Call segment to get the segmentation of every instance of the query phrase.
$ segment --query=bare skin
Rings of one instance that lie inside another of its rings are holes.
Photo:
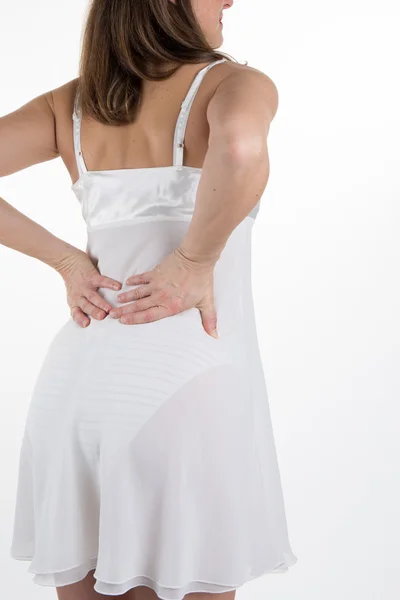
[[[101,594],[94,591],[93,587],[96,581],[97,580],[93,577],[94,569],[89,572],[85,578],[78,582],[69,585],[56,588],[57,596],[58,600],[106,600],[106,599],[110,600],[110,596]],[[114,596],[112,597],[121,600],[139,600],[135,594],[135,588],[122,595]]]
[[[230,233],[250,211],[266,185],[268,173],[267,133],[278,104],[276,88],[268,77],[256,69],[227,62],[216,66],[207,73],[192,106],[185,137],[184,164],[203,168],[208,177],[200,184],[196,204],[196,212],[190,227],[190,234],[174,257],[168,256],[159,268],[141,279],[138,275],[130,281],[131,285],[144,284],[123,296],[125,305],[114,311],[117,318],[127,316],[130,324],[154,320],[197,306],[201,312],[204,329],[211,335],[217,324],[212,295],[212,269]],[[83,120],[81,133],[82,149],[88,170],[121,169],[171,165],[173,131],[181,102],[195,75],[205,64],[188,65],[181,67],[170,80],[161,82],[144,82],[142,107],[137,122],[124,127],[108,127],[96,122]],[[72,115],[76,79],[35,98],[19,109],[0,119],[0,177],[16,172],[34,164],[61,157],[74,183],[78,178],[72,138]],[[0,198],[0,243],[43,261],[60,273],[66,285],[67,299],[74,321],[82,327],[90,324],[90,319],[103,320],[113,307],[96,291],[101,287],[120,289],[122,283],[99,273],[87,254],[56,237]],[[219,21],[222,11],[232,6],[233,0],[192,0],[198,19],[212,46],[217,49],[222,43],[222,29]],[[111,597],[96,593],[93,588],[95,581],[92,570],[82,581],[56,588],[59,600],[95,600]],[[122,600],[157,600],[157,596],[149,587],[139,586],[118,597]],[[225,593],[190,593],[184,599],[199,600],[235,600],[235,591]],[[166,305],[159,315],[153,307],[162,303]],[[224,195],[230,200],[218,204],[218,196]],[[135,313],[134,303],[140,308]]]
[[[91,600],[110,599],[109,595],[100,594],[94,591],[93,587],[96,581],[92,573],[96,570],[92,569],[83,580],[68,586],[60,587],[56,588],[58,596],[58,600]],[[137,586],[124,594],[112,597],[121,600],[159,600],[157,594],[150,588],[146,586]],[[184,600],[235,600],[236,590],[228,592],[215,594],[209,593],[190,593],[185,595]]]
[[[100,273],[86,253],[53,235],[0,198],[0,243],[41,260],[56,270],[63,277],[72,318],[81,328],[90,325],[91,318],[101,320],[110,315],[129,325],[154,321],[194,307],[199,309],[204,329],[211,336],[216,336],[217,324],[213,296],[213,267],[229,236],[257,202],[267,183],[269,167],[266,143],[269,126],[277,109],[278,100],[276,87],[270,78],[256,69],[225,61],[209,71],[206,75],[191,109],[185,137],[184,164],[204,169],[197,194],[195,211],[188,232],[180,246],[151,272],[134,276],[126,283],[137,287],[116,300],[124,306],[114,306],[104,300],[98,289],[104,287],[120,290],[122,283]],[[123,127],[109,127],[89,119],[83,119],[81,134],[83,155],[89,170],[123,169],[171,165],[173,132],[181,102],[196,73],[205,65],[189,64],[181,67],[174,76],[163,82],[145,81],[142,104],[136,122]],[[72,141],[72,112],[77,80],[73,80],[60,87],[37,97],[15,111],[0,118],[0,177],[13,173],[34,164],[61,157],[74,183],[79,179]],[[231,7],[233,0],[193,0],[200,21],[215,48],[222,43],[222,33],[219,21],[223,9]]]

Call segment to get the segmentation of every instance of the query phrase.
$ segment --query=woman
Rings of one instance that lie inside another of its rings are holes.
[[[89,600],[110,595],[129,600],[203,598],[233,600],[237,587],[266,573],[286,571],[297,560],[289,545],[282,492],[255,325],[250,274],[251,231],[269,175],[266,138],[279,101],[273,81],[259,70],[239,64],[214,50],[222,44],[221,16],[234,0],[93,0],[86,23],[79,78],[36,98],[0,120],[1,176],[61,156],[70,174],[88,231],[86,253],[59,239],[1,200],[1,243],[45,262],[59,273],[65,282],[71,316],[51,342],[31,398],[22,445],[11,556],[28,561],[36,583],[55,587],[60,600]]]

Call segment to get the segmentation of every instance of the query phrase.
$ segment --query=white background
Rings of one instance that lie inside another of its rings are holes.
[[[279,88],[280,104],[269,135],[271,173],[253,232],[253,288],[260,346],[265,372],[285,499],[291,546],[299,561],[284,574],[267,575],[243,586],[236,594],[242,600],[398,600],[400,592],[400,484],[399,366],[400,362],[399,209],[400,123],[398,7],[394,1],[293,1],[237,0],[232,8],[225,11],[223,51],[267,73]],[[0,425],[1,496],[0,501],[0,565],[3,598],[31,600],[57,597],[54,589],[35,586],[26,570],[30,564],[9,558],[19,450],[30,394],[49,343],[69,315],[62,278],[47,265],[8,248],[0,247],[1,420]],[[39,0],[0,3],[0,40],[1,74],[0,115],[7,114],[39,94],[59,86],[77,76],[84,2]],[[83,249],[86,241],[85,226],[64,165],[59,158],[1,179],[0,196],[56,235]]]

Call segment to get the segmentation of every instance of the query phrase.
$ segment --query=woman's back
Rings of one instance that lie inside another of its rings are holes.
[[[69,585],[95,567],[96,591],[103,594],[122,594],[135,585],[150,585],[164,600],[181,600],[187,592],[226,592],[263,573],[284,571],[297,560],[289,547],[279,474],[256,333],[251,286],[251,233],[258,206],[233,230],[214,268],[214,291],[219,340],[205,333],[197,307],[154,321],[126,325],[108,315],[82,329],[71,317],[53,338],[37,380],[28,413],[21,453],[19,485],[11,555],[33,561],[30,566],[37,584]],[[74,181],[72,188],[81,205],[89,236],[86,251],[101,274],[123,282],[132,275],[149,271],[179,246],[192,220],[207,142],[206,114],[209,99],[229,67],[218,60],[169,84],[150,86],[142,101],[136,123],[120,128],[86,122],[82,125],[79,94],[74,95],[71,113],[73,150],[68,148],[66,132],[62,154]],[[105,288],[102,296],[113,305],[118,304],[115,291]],[[62,103],[56,93],[57,111]],[[207,86],[201,84],[209,72]]]
[[[106,125],[83,115],[81,133],[81,142],[82,152],[88,170],[97,170],[141,168],[173,165],[173,139],[175,127],[182,104],[197,74],[210,63],[204,64],[189,64],[181,66],[175,74],[165,81],[144,81],[137,116],[133,123],[117,126]],[[195,96],[185,132],[183,164],[198,168],[202,167],[207,150],[210,131],[206,115],[208,104],[220,82],[231,73],[250,68],[228,61],[223,61],[207,71]],[[73,183],[78,179],[78,175],[71,133],[72,126],[71,119],[77,87],[78,78],[53,91],[54,109],[61,157],[70,173]]]
[[[251,275],[251,236],[269,169],[266,141],[269,125],[277,109],[277,91],[272,81],[260,71],[234,63],[213,50],[222,43],[222,13],[233,1],[202,0],[191,2],[148,0],[92,0],[88,13],[78,78],[40,96],[0,120],[0,177],[59,156],[65,162],[88,232],[85,252],[63,242],[0,202],[6,226],[0,225],[1,240],[52,265],[64,278],[71,315],[53,337],[39,372],[29,405],[21,447],[11,556],[29,562],[36,584],[63,587],[74,596],[121,595],[135,587],[150,587],[161,600],[182,600],[189,593],[233,594],[236,588],[261,575],[286,571],[297,560],[289,545],[281,484],[255,323]],[[83,587],[88,571],[93,571],[94,591]],[[184,63],[164,81],[165,67]]]

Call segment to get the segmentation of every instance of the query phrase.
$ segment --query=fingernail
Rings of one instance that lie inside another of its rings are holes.
[[[214,329],[211,333],[211,334],[214,338],[219,339],[219,337],[216,330]]]

